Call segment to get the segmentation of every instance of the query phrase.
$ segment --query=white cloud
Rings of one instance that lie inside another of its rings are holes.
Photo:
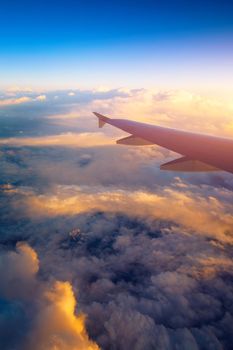
[[[36,100],[39,101],[45,101],[46,99],[46,95],[42,94],[44,95],[40,95],[36,97]]]

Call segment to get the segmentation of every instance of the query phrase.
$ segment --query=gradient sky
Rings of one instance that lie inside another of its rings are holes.
[[[233,338],[233,202],[233,175],[225,172],[197,173],[161,172],[160,165],[180,156],[155,145],[141,147],[117,146],[114,142],[127,134],[108,125],[99,130],[96,117],[90,112],[97,111],[106,115],[171,127],[233,138],[233,5],[232,1],[103,1],[9,1],[1,2],[0,16],[0,282],[0,349],[9,350],[87,350],[152,350],[232,350]]]
[[[42,1],[37,3],[24,0],[20,1],[8,1],[1,4],[0,23],[0,60],[1,88],[14,85],[47,88],[63,88],[107,85],[112,87],[121,86],[157,86],[169,88],[191,88],[199,90],[209,90],[232,91],[233,61],[233,5],[232,1],[133,1],[70,1]]]

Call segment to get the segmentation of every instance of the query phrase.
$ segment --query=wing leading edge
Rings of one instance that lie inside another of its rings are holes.
[[[166,148],[182,155],[181,157],[161,165],[159,169],[173,171],[200,172],[224,170],[233,173],[233,140],[214,136],[194,133],[181,130],[173,129],[152,125],[137,122],[123,119],[112,119],[95,112],[94,113],[99,119],[99,127],[103,127],[106,123],[114,126],[132,135],[121,139],[116,142],[118,144],[138,146],[156,144]]]

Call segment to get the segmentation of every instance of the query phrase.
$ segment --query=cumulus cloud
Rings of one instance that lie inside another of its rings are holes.
[[[49,234],[46,223],[39,227],[47,232],[39,243],[37,239],[31,237],[43,256],[42,269],[57,277],[64,276],[77,288],[81,307],[87,315],[86,323],[89,334],[103,349],[124,349],[172,349],[176,347],[180,349],[230,349],[232,338],[232,311],[231,302],[233,294],[231,281],[233,270],[231,256],[233,247],[224,243],[217,244],[214,238],[207,238],[203,235],[192,234],[186,229],[170,221],[155,219],[149,220],[136,215],[105,213],[99,211],[58,219],[56,227],[60,227],[58,233]],[[72,226],[79,229],[69,230]],[[57,252],[51,255],[52,250]]]
[[[200,95],[183,90],[171,91],[162,91],[154,89],[139,89],[137,90],[126,90],[124,96],[116,96],[111,99],[103,100],[98,98],[78,108],[73,107],[73,112],[75,111],[80,115],[88,115],[90,110],[95,110],[117,118],[124,118],[171,127],[178,128],[200,132],[204,132],[224,136],[232,137],[232,114],[233,110],[231,101],[226,100],[219,98]]]
[[[40,308],[35,321],[35,328],[30,336],[29,344],[27,348],[36,350],[56,348],[62,350],[98,350],[99,348],[95,343],[89,340],[85,328],[85,318],[83,314],[75,315],[76,300],[71,286],[69,282],[64,282],[56,281],[49,289],[45,290],[43,297],[44,305]]]
[[[85,317],[83,313],[76,314],[76,300],[70,282],[55,281],[49,282],[44,281],[37,276],[39,268],[39,261],[36,253],[30,246],[25,243],[18,243],[15,251],[1,253],[1,298],[5,298],[5,314],[3,313],[1,320],[0,342],[4,349],[49,349],[54,348],[62,350],[69,349],[96,350],[100,348],[88,338],[85,327]],[[10,325],[16,325],[13,329],[14,335],[6,337],[3,331]]]
[[[36,97],[36,100],[39,101],[45,101],[46,99],[46,95],[44,94],[42,95],[40,95]]]
[[[226,203],[222,204],[220,200],[212,196],[208,196],[198,193],[192,192],[184,186],[181,191],[178,187],[171,188],[166,187],[155,193],[144,191],[132,191],[112,189],[107,191],[102,188],[92,188],[90,190],[76,186],[59,186],[54,189],[54,193],[37,195],[29,191],[28,195],[24,192],[25,197],[17,205],[25,204],[29,215],[36,216],[76,215],[82,213],[97,210],[108,212],[116,212],[134,214],[142,217],[155,218],[174,221],[187,228],[192,232],[193,231],[210,236],[227,243],[232,243],[232,230],[233,224],[232,205]]]
[[[232,255],[232,245],[204,235],[196,234],[174,222],[163,219],[143,217],[138,213],[94,212],[89,212],[53,219],[48,218],[38,219],[31,218],[30,225],[23,225],[28,234],[28,238],[39,252],[40,262],[35,251],[27,243],[18,243],[15,250],[1,252],[2,263],[1,268],[1,297],[4,303],[1,321],[1,343],[5,349],[12,349],[17,343],[17,349],[50,349],[54,346],[58,349],[105,349],[165,349],[231,349],[233,312],[231,304],[233,293],[231,280],[233,272]],[[10,288],[9,281],[20,280],[21,288]],[[14,337],[6,337],[8,327],[15,327]],[[76,298],[79,302],[78,306],[86,316],[76,310]],[[95,342],[89,340],[86,332]],[[3,273],[3,269],[9,273]]]
[[[52,118],[54,122],[61,123],[64,118],[68,124],[72,123],[72,119],[85,118],[86,122],[92,117],[90,113],[94,110],[116,117],[126,118],[156,124],[195,131],[211,133],[217,135],[232,136],[232,117],[233,107],[231,101],[220,97],[212,96],[207,96],[183,90],[136,89],[122,89],[117,89],[92,90],[54,91],[41,92],[38,96],[38,92],[28,91],[16,92],[13,98],[9,99],[9,95],[3,93],[0,103],[2,107],[9,105],[16,105],[20,103],[31,101],[34,109],[37,103],[43,101],[43,114],[41,109],[38,109],[37,114],[46,118]]]
[[[14,298],[17,296],[28,298],[31,293],[35,292],[36,282],[34,278],[39,268],[39,262],[36,254],[32,248],[24,243],[18,243],[16,247],[16,251],[13,251],[6,254],[1,254],[1,262],[0,266],[1,276],[0,287],[1,285],[1,296],[4,296],[8,298]]]

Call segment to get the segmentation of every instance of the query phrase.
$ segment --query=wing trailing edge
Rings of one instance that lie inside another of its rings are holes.
[[[217,168],[200,161],[191,159],[187,157],[182,157],[168,162],[161,165],[160,168],[161,170],[185,172],[205,172],[213,171],[217,171],[221,170]]]

